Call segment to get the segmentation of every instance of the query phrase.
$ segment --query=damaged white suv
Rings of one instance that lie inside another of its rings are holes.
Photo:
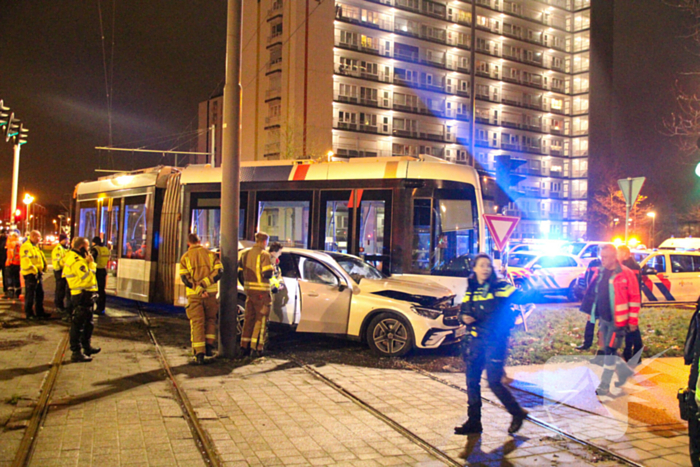
[[[269,323],[280,323],[295,327],[296,331],[337,335],[366,342],[374,353],[381,356],[403,356],[413,348],[434,348],[459,341],[465,333],[465,327],[459,324],[453,304],[454,294],[450,289],[424,279],[419,282],[388,277],[356,256],[291,248],[284,248],[280,257],[280,266],[285,286],[274,297]],[[239,296],[239,309],[243,304],[244,296]],[[239,321],[242,317],[242,308],[239,312]]]

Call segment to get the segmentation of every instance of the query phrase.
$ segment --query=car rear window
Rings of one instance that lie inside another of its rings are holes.
[[[693,263],[693,259],[700,259],[700,258],[694,258],[690,255],[675,255],[671,254],[670,257],[672,268],[672,273],[694,272],[695,270]]]

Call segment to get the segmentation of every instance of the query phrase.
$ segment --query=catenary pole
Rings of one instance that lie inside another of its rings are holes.
[[[224,269],[220,290],[219,337],[219,355],[228,358],[235,358],[238,348],[236,335],[238,295],[237,291],[239,203],[240,185],[240,160],[239,147],[241,90],[240,86],[241,8],[241,0],[228,0],[226,52],[226,74],[223,101],[222,164],[221,227],[221,259]]]
[[[15,228],[15,212],[17,208],[18,182],[19,173],[20,151],[21,145],[18,143],[14,145],[14,154],[13,173],[12,186],[11,209],[11,225]]]

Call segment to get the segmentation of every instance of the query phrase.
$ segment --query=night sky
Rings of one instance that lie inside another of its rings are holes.
[[[107,105],[97,2],[17,0],[5,0],[0,11],[0,95],[30,130],[29,143],[23,146],[20,173],[20,199],[25,189],[35,195],[40,204],[55,204],[69,198],[76,183],[103,175],[94,173],[95,168],[129,169],[166,163],[157,155],[113,154],[114,163],[93,149],[108,144]],[[193,1],[173,0],[116,0],[113,100],[114,146],[141,147],[154,138],[196,130],[197,105],[221,87],[224,77],[226,0]],[[680,161],[672,141],[660,134],[662,118],[674,109],[673,85],[677,72],[698,69],[697,58],[684,51],[681,35],[685,18],[659,0],[616,0],[615,25],[615,153],[631,176],[647,176],[649,185],[644,189],[663,213],[688,202],[700,188],[689,160]],[[0,141],[0,205],[6,210],[11,196],[12,146]],[[108,64],[111,44],[112,0],[101,0]],[[175,145],[171,143],[156,146],[164,150]],[[189,143],[178,148],[189,150]]]

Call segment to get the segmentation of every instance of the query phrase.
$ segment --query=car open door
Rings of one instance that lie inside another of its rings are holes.
[[[300,320],[297,328],[297,332],[311,332],[337,334],[347,334],[349,316],[352,292],[345,280],[339,273],[333,271],[326,265],[315,259],[298,254],[298,265],[300,276],[298,283],[301,299],[301,311]]]

